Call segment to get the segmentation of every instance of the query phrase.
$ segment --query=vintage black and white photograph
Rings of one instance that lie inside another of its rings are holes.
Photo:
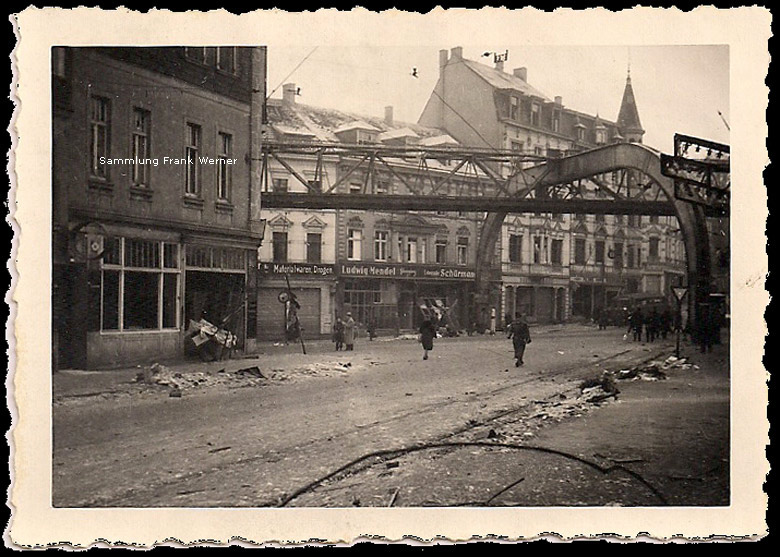
[[[529,43],[509,34],[471,36],[466,26],[419,43],[263,40],[162,42],[156,45],[55,43],[48,47],[50,80],[50,160],[49,218],[50,290],[37,293],[51,302],[41,322],[50,322],[50,479],[51,509],[350,509],[729,508],[734,501],[732,326],[731,150],[735,100],[729,85],[735,56],[729,43],[595,41],[591,44]]]

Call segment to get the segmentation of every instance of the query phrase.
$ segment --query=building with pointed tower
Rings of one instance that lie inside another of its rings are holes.
[[[500,283],[494,285],[490,303],[505,320],[519,310],[532,322],[562,322],[575,318],[591,319],[621,295],[645,293],[667,295],[670,284],[681,284],[684,279],[685,254],[679,227],[674,217],[648,217],[616,215],[571,215],[538,213],[511,215],[505,221],[498,247],[502,270]],[[503,59],[493,67],[464,57],[462,47],[439,52],[439,78],[419,120],[419,124],[441,129],[465,146],[513,150],[547,157],[559,157],[617,142],[641,142],[644,135],[629,71],[617,119],[613,121],[568,108],[560,96],[550,97],[530,84],[528,68],[522,66],[506,73]],[[601,177],[605,183],[640,185],[641,176],[631,171],[621,170]],[[605,195],[598,187],[582,183],[596,195]]]

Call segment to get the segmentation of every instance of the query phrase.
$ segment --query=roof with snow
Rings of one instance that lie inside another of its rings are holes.
[[[461,59],[464,64],[475,72],[492,86],[498,89],[511,89],[527,95],[539,98],[550,103],[550,98],[543,93],[515,75],[506,73],[481,63],[465,59]]]

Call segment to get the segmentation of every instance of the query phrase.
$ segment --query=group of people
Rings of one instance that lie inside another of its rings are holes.
[[[354,343],[356,323],[352,316],[351,312],[347,312],[344,319],[337,317],[334,326],[333,339],[336,351],[347,350],[345,351],[350,351],[354,350]]]
[[[515,363],[516,368],[522,366],[526,345],[532,342],[528,324],[519,312],[506,329],[507,337],[512,339],[513,343]],[[354,343],[356,323],[352,316],[351,312],[346,312],[346,319],[337,316],[334,326],[333,338],[337,352],[343,349],[349,351],[354,350]],[[419,329],[418,341],[422,344],[424,361],[429,359],[429,352],[433,350],[434,340],[437,336],[437,325],[429,318],[425,318]]]
[[[669,332],[673,331],[674,323],[671,311],[666,307],[660,314],[657,309],[653,308],[649,313],[643,312],[641,308],[637,307],[630,314],[628,318],[628,329],[627,333],[633,333],[633,340],[641,342],[644,330],[644,342],[653,342],[658,338],[666,339]]]

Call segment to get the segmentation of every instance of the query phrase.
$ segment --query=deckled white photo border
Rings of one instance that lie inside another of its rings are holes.
[[[764,285],[768,269],[765,232],[767,209],[762,172],[768,163],[766,110],[771,14],[766,8],[717,9],[703,6],[687,13],[676,9],[636,8],[615,13],[603,9],[540,11],[533,9],[435,10],[429,14],[328,10],[299,14],[273,10],[237,16],[224,11],[204,13],[105,11],[97,9],[32,9],[11,17],[19,40],[12,57],[16,81],[11,90],[18,108],[10,129],[15,143],[9,171],[12,180],[11,217],[16,232],[12,313],[17,312],[7,331],[13,351],[8,385],[13,427],[10,433],[12,486],[8,496],[13,515],[4,540],[13,547],[86,546],[97,542],[142,547],[168,542],[218,544],[233,542],[282,545],[317,541],[350,543],[362,537],[386,540],[520,540],[550,534],[566,539],[594,536],[628,539],[646,535],[655,539],[757,537],[765,535],[767,498],[761,488],[769,468],[764,452],[768,439],[766,371],[762,364],[766,328],[763,316],[769,297]],[[51,432],[50,296],[40,294],[51,291],[51,115],[49,54],[51,45],[267,44],[272,49],[294,44],[387,45],[425,44],[443,48],[457,44],[623,45],[729,45],[730,55],[730,90],[732,194],[731,359],[740,365],[731,367],[731,503],[730,507],[473,509],[461,508],[430,509],[378,508],[342,509],[56,509],[51,506],[52,451]]]

